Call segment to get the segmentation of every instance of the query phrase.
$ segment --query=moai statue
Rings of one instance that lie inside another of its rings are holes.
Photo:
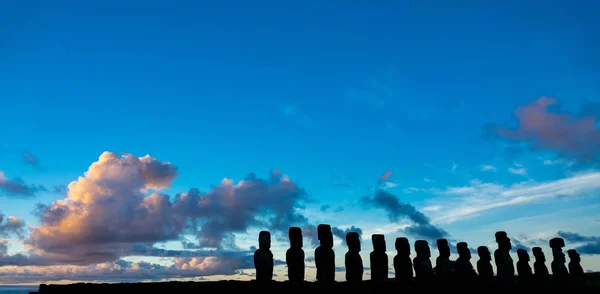
[[[469,280],[473,280],[477,275],[470,260],[471,260],[471,253],[467,243],[465,242],[461,242],[457,243],[458,257],[455,263],[455,271],[457,276],[465,278]]]
[[[413,264],[416,278],[416,281],[424,285],[429,285],[432,280],[434,274],[432,266],[430,259],[431,254],[429,246],[427,240],[416,240],[414,245],[416,256],[413,260]]]
[[[478,246],[477,251],[479,258],[477,262],[477,271],[479,276],[479,280],[483,283],[488,283],[492,281],[494,276],[493,269],[491,262],[492,261],[491,254],[486,246]]]
[[[273,274],[273,267],[274,265],[272,252],[270,251],[271,241],[271,237],[269,231],[261,231],[259,234],[259,248],[255,251],[254,256],[254,263],[256,271],[256,280],[260,282],[267,282],[272,280]]]
[[[497,272],[497,277],[500,282],[504,282],[513,281],[515,273],[514,263],[510,253],[512,246],[506,232],[502,231],[495,232],[495,238],[498,245],[498,249],[494,253],[494,259],[496,264]]]
[[[453,268],[453,263],[450,259],[451,252],[448,243],[448,239],[437,239],[436,243],[439,251],[439,255],[436,259],[436,264],[434,270],[435,275],[439,282],[445,283],[449,282],[454,269]]]
[[[568,265],[569,270],[572,284],[573,286],[578,287],[584,286],[586,284],[585,280],[584,271],[580,263],[581,259],[579,253],[577,253],[575,249],[571,249],[566,252],[569,257],[570,261]]]
[[[384,235],[380,234],[373,234],[372,237],[373,250],[370,254],[371,280],[379,282],[384,281],[388,279],[389,266],[388,265],[388,256],[386,252],[386,245]]]
[[[410,256],[410,245],[408,239],[404,237],[396,238],[395,247],[397,251],[397,255],[394,257],[393,264],[397,281],[403,283],[408,283],[412,282],[413,274],[413,265]]]
[[[567,284],[569,278],[569,274],[566,265],[565,267],[566,259],[562,249],[565,245],[563,238],[554,238],[549,241],[549,246],[551,247],[553,256],[553,260],[551,264],[553,278],[556,284],[560,286],[563,286]]]
[[[357,232],[348,232],[346,235],[346,243],[348,247],[348,251],[345,255],[346,281],[351,282],[358,282],[362,281],[364,269],[362,259],[360,255],[361,248],[360,237]]]
[[[529,266],[530,257],[528,253],[525,249],[519,248],[521,249],[517,249],[517,257],[518,255],[517,267],[518,277],[521,282],[525,285],[527,285],[532,282],[533,274],[530,264]]]
[[[318,233],[318,238],[320,242],[320,246],[315,249],[316,277],[317,282],[327,282],[327,283],[335,281],[335,253],[333,249],[333,237],[330,225],[324,224],[320,224],[317,229]]]
[[[549,272],[547,267],[545,263],[546,261],[545,255],[540,247],[533,247],[532,252],[535,258],[534,267],[534,277],[535,281],[541,285],[546,286],[549,278]]]
[[[305,277],[305,254],[303,250],[303,239],[302,232],[301,228],[297,227],[290,227],[289,232],[290,248],[286,252],[286,262],[288,269],[288,278],[290,282],[300,282],[304,281]]]

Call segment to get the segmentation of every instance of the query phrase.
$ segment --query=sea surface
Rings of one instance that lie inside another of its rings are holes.
[[[36,292],[40,288],[37,286],[0,286],[0,294],[27,294],[31,292]]]

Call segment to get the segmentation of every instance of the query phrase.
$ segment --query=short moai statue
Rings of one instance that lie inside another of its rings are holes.
[[[520,282],[524,285],[528,285],[532,282],[533,274],[531,267],[529,263],[530,259],[529,253],[525,249],[519,248],[517,251],[518,260],[517,263],[517,268],[518,278]]]
[[[274,267],[273,255],[270,250],[271,242],[271,237],[269,231],[261,231],[259,234],[259,248],[255,251],[254,256],[254,263],[256,271],[256,280],[260,282],[265,282],[272,281],[273,275],[273,265]]]
[[[580,254],[574,249],[570,249],[566,252],[569,257],[570,261],[568,265],[570,275],[571,279],[572,285],[576,287],[580,287],[585,286],[586,282],[585,280],[584,271],[580,263],[581,261]]]
[[[413,264],[415,273],[416,280],[419,284],[426,285],[431,285],[430,283],[432,280],[434,274],[430,258],[431,256],[430,248],[426,240],[416,240],[414,245],[416,256],[413,260]]]
[[[404,237],[397,237],[395,243],[395,248],[398,254],[394,257],[393,264],[395,272],[396,281],[406,284],[412,282],[413,274],[413,265],[410,256],[410,245],[408,239]]]
[[[565,255],[563,252],[562,248],[565,247],[564,239],[556,237],[550,240],[549,245],[552,250],[553,258],[551,265],[553,278],[556,285],[563,286],[567,285],[569,279],[569,275],[566,265],[565,267],[566,260]]]
[[[335,281],[335,253],[333,249],[333,237],[330,225],[324,224],[319,224],[317,230],[318,238],[320,242],[320,246],[315,249],[315,254],[316,274],[316,278],[317,282],[324,282],[329,283]]]
[[[448,240],[443,238],[441,239],[437,239],[436,244],[438,248],[439,255],[436,259],[436,264],[434,270],[435,275],[439,282],[443,283],[447,283],[449,282],[453,272],[453,263],[450,259],[451,252],[449,247]]]
[[[515,273],[514,263],[510,253],[512,246],[506,232],[502,231],[495,232],[495,238],[498,245],[498,249],[494,253],[494,260],[496,264],[498,281],[502,283],[506,282],[510,282],[514,279]]]
[[[301,282],[305,280],[305,253],[303,249],[303,239],[302,232],[301,228],[297,227],[290,227],[289,232],[290,248],[286,252],[286,262],[288,269],[288,278],[290,282]]]
[[[384,281],[388,279],[389,266],[388,263],[388,256],[386,252],[386,247],[385,238],[383,234],[373,234],[372,237],[373,250],[370,254],[371,280],[378,282]]]
[[[346,281],[353,283],[362,281],[364,269],[362,259],[360,255],[361,248],[360,235],[356,232],[348,232],[346,235],[346,243],[348,247],[348,251],[345,255]]]
[[[477,271],[479,276],[479,280],[484,284],[490,283],[493,279],[494,274],[493,269],[491,262],[492,261],[491,254],[489,250],[486,246],[478,246],[477,251],[479,258],[477,262]]]
[[[471,252],[466,242],[460,242],[456,245],[457,247],[458,257],[455,263],[455,276],[458,277],[458,280],[463,286],[468,285],[472,285],[476,278],[477,278],[477,274],[471,262]]]
[[[545,255],[540,247],[533,247],[532,252],[535,258],[534,267],[534,280],[539,284],[544,286],[548,283],[549,279],[549,271],[545,263],[546,261]]]

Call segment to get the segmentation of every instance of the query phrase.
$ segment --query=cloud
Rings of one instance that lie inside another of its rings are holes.
[[[12,196],[34,196],[36,192],[41,191],[47,191],[44,187],[40,185],[28,185],[24,183],[21,179],[17,178],[11,179],[7,178],[4,172],[0,170],[0,193],[4,193],[5,195]]]
[[[4,238],[13,235],[17,236],[22,238],[25,233],[25,223],[21,220],[16,217],[12,216],[6,216],[0,212],[0,238]]]
[[[522,168],[508,168],[508,171],[512,174],[521,175],[526,176],[527,174],[527,169],[520,167]]]
[[[580,234],[576,233],[563,231],[558,231],[557,235],[565,240],[565,241],[575,243],[583,243],[582,245],[575,248],[579,253],[584,254],[600,254],[600,237],[592,236],[584,236]]]
[[[498,126],[492,126],[492,130],[501,137],[516,142],[525,142],[535,150],[545,149],[553,151],[564,157],[575,159],[581,162],[598,162],[600,153],[600,131],[598,127],[598,113],[593,102],[582,105],[579,114],[575,115],[571,113],[555,111],[559,104],[557,98],[542,97],[529,104],[517,107],[514,113],[519,125],[515,128],[509,128]]]
[[[385,171],[387,172],[383,173],[378,182],[378,184],[382,184],[387,181],[392,174],[392,172],[390,171]]]
[[[0,258],[6,255],[7,255],[8,249],[8,240],[4,239],[0,239]]]
[[[470,217],[476,216],[480,213],[488,210],[515,205],[520,205],[550,198],[579,196],[597,190],[600,186],[600,172],[592,172],[590,173],[582,173],[571,177],[553,181],[541,182],[535,182],[529,181],[507,186],[491,183],[485,183],[478,180],[472,180],[468,186],[458,187],[448,187],[443,190],[430,190],[434,193],[445,196],[452,196],[437,199],[432,202],[430,206],[441,207],[436,212],[434,222],[439,222],[450,223]]]
[[[295,105],[289,104],[290,105],[285,105],[283,108],[283,112],[284,116],[285,116],[292,120],[299,125],[303,127],[314,127],[315,123],[313,119],[308,115],[298,109]]]
[[[361,197],[360,202],[365,207],[372,207],[382,209],[386,212],[388,217],[391,222],[398,223],[402,220],[407,219],[411,221],[413,225],[409,226],[404,229],[404,232],[408,234],[430,240],[446,237],[448,233],[442,229],[430,223],[429,218],[410,204],[401,202],[397,196],[379,188],[374,195]]]
[[[23,158],[24,162],[34,167],[39,168],[39,160],[36,156],[29,152],[23,152]]]
[[[496,167],[492,165],[483,165],[481,168],[482,171],[496,171]]]
[[[331,208],[331,206],[329,205],[323,205],[320,207],[320,211],[323,212],[325,212]]]
[[[346,234],[349,232],[355,232],[359,234],[359,238],[362,238],[363,230],[358,227],[352,226],[350,227],[345,229],[341,229],[337,227],[333,227],[332,230],[332,234],[337,237],[341,239],[343,245],[346,245]]]

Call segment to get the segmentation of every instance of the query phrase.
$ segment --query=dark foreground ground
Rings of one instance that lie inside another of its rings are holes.
[[[352,284],[345,282],[337,282],[328,285],[311,282],[296,284],[288,282],[273,282],[266,284],[262,284],[255,281],[226,281],[204,282],[171,282],[149,283],[109,283],[103,284],[83,283],[64,285],[41,284],[38,292],[30,293],[48,294],[63,293],[67,294],[74,293],[128,293],[135,294],[158,293],[178,294],[183,293],[203,293],[218,294],[233,293],[240,294],[261,293],[265,294],[270,293],[286,294],[291,293],[306,293],[310,294],[325,293],[332,294],[361,293],[393,293],[389,291],[422,291],[426,289],[458,290],[468,288],[475,289],[506,288],[530,288],[556,289],[558,286],[551,282],[544,284],[527,284],[519,283],[517,279],[513,284],[500,284],[496,282],[485,284],[474,282],[464,285],[448,284],[437,282],[422,284],[414,282],[409,285],[396,283],[392,278],[389,282],[381,283],[374,283],[368,280],[358,284]],[[597,293],[600,288],[600,273],[587,273],[585,288],[591,289]],[[585,291],[587,289],[578,289],[579,291],[569,291],[573,293]],[[570,284],[569,288],[576,287]]]

